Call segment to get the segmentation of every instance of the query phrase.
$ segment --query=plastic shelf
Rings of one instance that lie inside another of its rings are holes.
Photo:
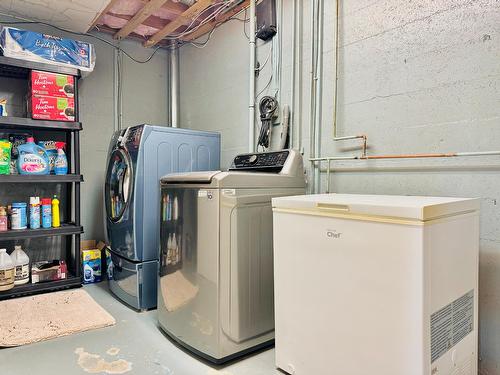
[[[0,291],[0,300],[4,300],[6,299],[39,293],[50,292],[65,289],[77,287],[81,287],[81,282],[80,277],[76,277],[68,274],[68,278],[61,280],[50,281],[33,284],[29,283],[21,285],[15,286],[11,289],[6,291]]]
[[[80,70],[75,68],[55,65],[44,63],[33,62],[19,59],[2,56],[0,56],[0,76],[15,78],[26,78],[28,75],[30,70],[39,70],[75,76],[78,77],[82,76]]]
[[[30,118],[20,117],[4,116],[6,117],[0,117],[0,128],[18,128],[47,129],[53,130],[72,131],[78,131],[82,130],[82,124],[79,122],[51,121],[45,120],[35,120]]]
[[[4,232],[0,232],[0,241],[10,240],[14,240],[30,238],[60,236],[65,236],[70,235],[79,234],[83,233],[83,227],[72,224],[61,224],[61,227],[55,228],[26,229],[18,230],[9,230]]]
[[[74,174],[68,174],[64,175],[0,175],[0,183],[62,183],[79,182],[83,182],[83,176]]]

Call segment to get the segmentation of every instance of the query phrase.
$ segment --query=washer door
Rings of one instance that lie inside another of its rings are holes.
[[[130,158],[124,149],[118,148],[112,152],[109,161],[106,175],[105,192],[105,205],[108,219],[113,222],[117,222],[121,221],[129,204],[133,186],[132,165]]]

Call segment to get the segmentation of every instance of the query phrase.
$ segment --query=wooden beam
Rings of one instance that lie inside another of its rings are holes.
[[[234,16],[240,12],[245,8],[249,6],[250,0],[246,0],[242,3],[229,11],[225,13],[220,17],[202,26],[198,29],[192,33],[186,35],[186,36],[181,38],[182,41],[188,42],[196,39],[211,31],[215,27],[219,24],[226,22],[230,18]]]
[[[157,10],[162,7],[167,0],[150,0],[147,4],[130,19],[114,36],[114,39],[123,39],[132,32],[145,20],[150,16]]]
[[[99,32],[110,34],[114,35],[118,29],[114,29],[109,27],[105,25],[97,25],[98,29],[99,27]],[[145,37],[134,33],[130,33],[127,39],[135,40],[139,42],[143,42],[147,39]],[[164,40],[160,42],[157,44],[164,47],[168,46],[168,42]]]
[[[147,26],[158,29],[158,30],[164,27],[165,25],[169,20],[163,19],[155,16],[151,16],[149,17],[143,21],[141,25]],[[117,14],[113,13],[109,13],[106,15],[113,17],[124,20],[128,22],[133,16]],[[119,31],[120,30],[115,28],[115,33]]]
[[[155,45],[164,38],[172,33],[184,24],[184,18],[192,18],[196,14],[205,9],[212,3],[212,0],[199,0],[180,15],[183,19],[179,18],[169,23],[162,29],[152,36],[145,42],[142,44],[146,47],[151,47]]]

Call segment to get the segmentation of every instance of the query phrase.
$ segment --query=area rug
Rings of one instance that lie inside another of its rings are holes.
[[[115,319],[106,311],[83,289],[70,290],[0,301],[0,347],[13,347],[69,335],[76,333],[110,326],[116,323]]]

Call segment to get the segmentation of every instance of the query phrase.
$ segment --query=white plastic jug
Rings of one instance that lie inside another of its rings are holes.
[[[15,279],[14,284],[19,285],[27,283],[29,280],[30,269],[29,268],[29,258],[27,254],[22,250],[21,246],[15,246],[15,248],[11,255],[11,258],[14,264],[15,268]]]
[[[10,289],[14,287],[14,281],[15,275],[14,264],[11,258],[7,253],[6,249],[0,249],[0,291],[5,291]]]

